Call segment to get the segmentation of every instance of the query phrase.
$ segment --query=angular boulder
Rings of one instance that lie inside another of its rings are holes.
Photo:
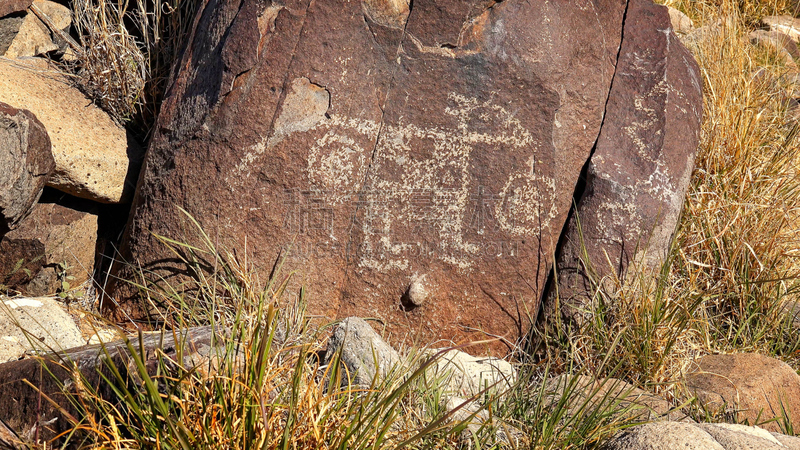
[[[55,169],[55,163],[51,152],[49,136],[41,122],[29,111],[16,109],[0,102],[0,238],[7,231],[16,227],[22,219],[28,215],[36,202],[40,197],[48,179]]]
[[[442,385],[445,395],[468,398],[478,395],[485,392],[489,396],[503,395],[511,390],[517,379],[516,369],[507,361],[492,357],[477,357],[455,349],[441,349],[439,350],[429,350],[427,355],[437,357],[429,370],[429,375],[444,380]]]
[[[338,352],[343,369],[342,383],[369,387],[375,381],[377,386],[385,378],[400,364],[400,356],[394,349],[381,338],[365,320],[355,317],[348,317],[338,324],[328,342],[325,357],[326,363],[330,363]]]
[[[16,228],[0,239],[0,285],[23,292],[29,295],[50,295],[68,286],[75,287],[89,279],[93,272],[98,223],[97,215],[87,212],[79,211],[53,203],[42,203],[36,205],[31,214]]]
[[[702,114],[702,83],[698,67],[692,56],[669,29],[670,19],[666,9],[647,0],[631,0],[628,7],[619,57],[600,135],[577,192],[576,208],[569,221],[557,257],[556,282],[562,313],[571,319],[581,320],[596,287],[607,277],[624,279],[628,266],[635,263],[637,270],[656,270],[665,259],[680,215],[694,164]],[[549,298],[553,305],[556,292],[551,292]]]
[[[102,110],[97,107],[62,75],[41,65],[34,65],[25,60],[10,60],[0,58],[0,100],[14,107],[30,110],[44,125],[50,137],[56,168],[47,185],[72,195],[104,203],[116,203],[129,201],[134,189],[142,151],[131,137]]]
[[[709,410],[725,412],[740,422],[746,421],[752,425],[758,424],[769,431],[781,432],[778,421],[761,424],[776,417],[782,420],[784,408],[796,430],[800,425],[800,376],[789,366],[780,360],[756,354],[743,353],[728,355],[708,355],[703,357],[692,366],[685,377],[686,388]]]
[[[310,311],[330,317],[365,316],[381,318],[389,334],[414,335],[429,343],[440,337],[459,340],[485,338],[484,332],[504,336],[512,342],[526,332],[535,313],[580,170],[599,132],[621,34],[625,0],[603,0],[585,5],[555,4],[543,0],[494,2],[449,0],[334,2],[292,1],[284,4],[241,0],[209,3],[201,13],[164,105],[149,148],[122,254],[149,269],[180,273],[180,265],[152,234],[193,241],[177,204],[192,214],[221,248],[242,247],[247,236],[248,257],[264,278],[281,254],[287,257],[284,267],[297,272],[296,283],[310,286]],[[129,296],[119,285],[111,295]]]

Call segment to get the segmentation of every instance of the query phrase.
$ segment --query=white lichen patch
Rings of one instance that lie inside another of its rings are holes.
[[[6,300],[2,302],[11,309],[15,309],[21,307],[34,307],[36,308],[44,306],[41,301],[31,298],[23,298],[19,299]]]

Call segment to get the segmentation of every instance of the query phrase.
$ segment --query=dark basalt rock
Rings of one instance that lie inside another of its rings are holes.
[[[557,279],[562,312],[579,321],[596,285],[604,280],[623,279],[629,265],[635,264],[638,269],[657,270],[665,259],[683,204],[694,163],[702,115],[702,83],[698,67],[692,56],[671,31],[668,10],[647,0],[630,0],[617,67],[606,109],[605,118],[595,150],[587,165],[584,189],[568,224],[557,260]]]
[[[14,108],[0,101],[0,237],[8,231],[17,227],[22,220],[29,214],[41,194],[48,179],[55,169],[55,162],[52,154],[49,136],[43,124],[29,111]]]
[[[526,333],[537,310],[580,173],[598,138],[618,54],[626,1],[597,0],[578,5],[547,2],[418,0],[409,6],[399,1],[329,2],[288,1],[280,4],[251,0],[211,1],[202,11],[163,106],[140,179],[122,249],[124,257],[177,282],[186,270],[154,235],[198,243],[178,205],[197,219],[218,248],[238,248],[254,266],[263,281],[279,258],[286,257],[285,270],[296,271],[291,290],[303,284],[311,289],[309,312],[329,317],[368,316],[382,318],[390,334],[417,336],[423,341],[481,339],[488,333],[513,342]],[[119,301],[135,296],[121,283],[109,290]]]

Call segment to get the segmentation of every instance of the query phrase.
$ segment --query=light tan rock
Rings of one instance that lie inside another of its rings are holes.
[[[800,429],[800,376],[787,364],[776,359],[757,354],[743,353],[730,355],[708,355],[695,362],[685,377],[685,385],[689,392],[694,394],[705,407],[713,412],[724,412],[735,416],[737,421],[742,422],[746,420],[749,424],[759,424],[769,431],[780,431],[779,423],[775,422],[763,423],[776,417],[782,418],[782,409],[786,409],[795,429]]]
[[[790,450],[800,450],[800,438],[794,436],[790,436],[786,435],[780,433],[772,432],[772,436],[776,438],[783,446]]]
[[[619,433],[601,448],[608,450],[671,450],[675,449],[690,450],[727,450],[708,433],[692,424],[673,422],[659,422],[636,426]]]
[[[431,369],[433,376],[443,377],[445,391],[449,395],[469,398],[488,388],[487,393],[491,395],[506,393],[514,383],[517,376],[516,371],[510,363],[502,359],[491,357],[477,357],[458,350],[429,350],[428,354],[433,355],[443,351],[437,358]]]
[[[755,30],[749,34],[749,38],[752,43],[766,48],[776,52],[779,59],[783,60],[786,66],[792,69],[796,72],[798,68],[795,59],[800,58],[800,51],[797,45],[791,37],[783,33],[776,31]]]
[[[97,107],[67,80],[64,76],[29,65],[26,61],[0,58],[0,101],[17,108],[29,109],[43,123],[51,139],[52,151],[56,164],[55,172],[48,182],[49,186],[79,197],[106,203],[116,203],[128,201],[133,191],[142,151],[127,134],[124,128],[115,123],[107,114]]]
[[[713,424],[698,424],[697,426],[708,433],[727,450],[741,449],[746,450],[752,449],[777,450],[783,447],[779,440],[777,439],[767,431],[757,426],[749,426],[737,424],[717,423]]]
[[[53,41],[50,30],[35,14],[28,12],[19,26],[19,30],[6,50],[3,56],[10,58],[41,55],[59,48]],[[58,29],[63,30],[68,28],[71,23],[71,11],[63,5],[44,0],[38,0],[33,2],[52,22]]]
[[[574,375],[563,375],[549,379],[546,388],[546,392],[554,403],[559,402],[564,395],[570,395],[568,407],[571,414],[576,414],[580,408],[587,410],[608,410],[613,408],[613,416],[620,418],[645,421],[665,420],[684,422],[694,422],[691,418],[681,411],[676,409],[664,398],[636,387],[622,380],[611,378],[598,380],[588,376]]]
[[[786,34],[796,41],[800,41],[800,20],[788,15],[782,15],[780,16],[769,16],[762,18],[762,22],[772,31],[777,31]]]
[[[52,298],[47,297],[29,298],[12,298],[2,297],[0,301],[0,362],[4,362],[17,359],[28,351],[41,351],[47,353],[54,350],[58,351],[81,346],[85,344],[80,332],[70,315],[63,310],[59,302]]]
[[[680,11],[672,7],[668,7],[668,10],[671,23],[673,29],[676,33],[687,34],[693,31],[695,27],[693,22],[687,15]]]
[[[771,434],[765,430],[758,427],[722,423],[708,424],[687,424],[671,422],[659,422],[640,425],[620,432],[601,448],[608,450],[665,450],[670,449],[703,450],[795,450],[797,438],[776,434]]]

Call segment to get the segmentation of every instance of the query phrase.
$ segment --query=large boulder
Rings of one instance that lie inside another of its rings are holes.
[[[784,417],[784,410],[796,430],[800,425],[800,376],[789,366],[780,360],[756,354],[744,353],[728,355],[708,355],[703,357],[692,366],[685,377],[685,384],[689,392],[697,397],[707,410],[714,412],[723,412],[741,422],[746,421],[751,425],[760,424],[778,417],[778,420],[760,425],[766,429],[778,432]]]
[[[637,270],[655,270],[664,261],[681,211],[693,168],[702,114],[702,84],[698,66],[687,49],[680,44],[673,33],[663,31],[671,24],[667,10],[647,0],[631,0],[627,11],[623,39],[602,128],[579,191],[575,212],[571,215],[557,259],[556,278],[562,313],[580,322],[595,289],[605,279],[624,279],[628,266],[635,263]]]
[[[13,108],[6,104],[0,102],[0,238],[7,231],[16,227],[31,211],[35,203],[40,197],[48,179],[55,169],[55,163],[51,152],[48,134],[41,122],[29,111]]]
[[[421,0],[410,3],[382,0],[343,3],[298,1],[280,3],[240,0],[208,3],[202,11],[166,98],[149,148],[123,245],[123,256],[168,278],[185,272],[157,235],[197,243],[178,204],[198,221],[219,248],[247,247],[248,257],[264,279],[279,256],[286,256],[285,269],[297,272],[293,282],[311,287],[310,311],[327,317],[366,316],[381,318],[389,334],[410,334],[427,343],[439,338],[460,340],[499,335],[512,343],[526,333],[538,307],[579,176],[600,132],[622,33],[625,0],[602,0],[581,5],[543,1]],[[120,284],[110,292],[121,300],[132,294]],[[647,27],[668,29],[668,18],[661,27],[655,21]]]
[[[77,286],[90,278],[94,269],[98,224],[98,216],[91,212],[75,210],[55,203],[41,203],[36,205],[32,212],[16,229],[9,232],[0,239],[0,284],[5,289],[15,289],[30,295],[48,295],[67,288]]]
[[[50,136],[56,168],[47,185],[72,195],[104,203],[115,203],[129,201],[134,189],[142,152],[133,139],[129,137],[124,128],[114,122],[109,115],[96,106],[70,82],[68,78],[40,64],[35,64],[27,60],[12,60],[0,58],[0,101],[15,107],[30,110],[44,125]]]

